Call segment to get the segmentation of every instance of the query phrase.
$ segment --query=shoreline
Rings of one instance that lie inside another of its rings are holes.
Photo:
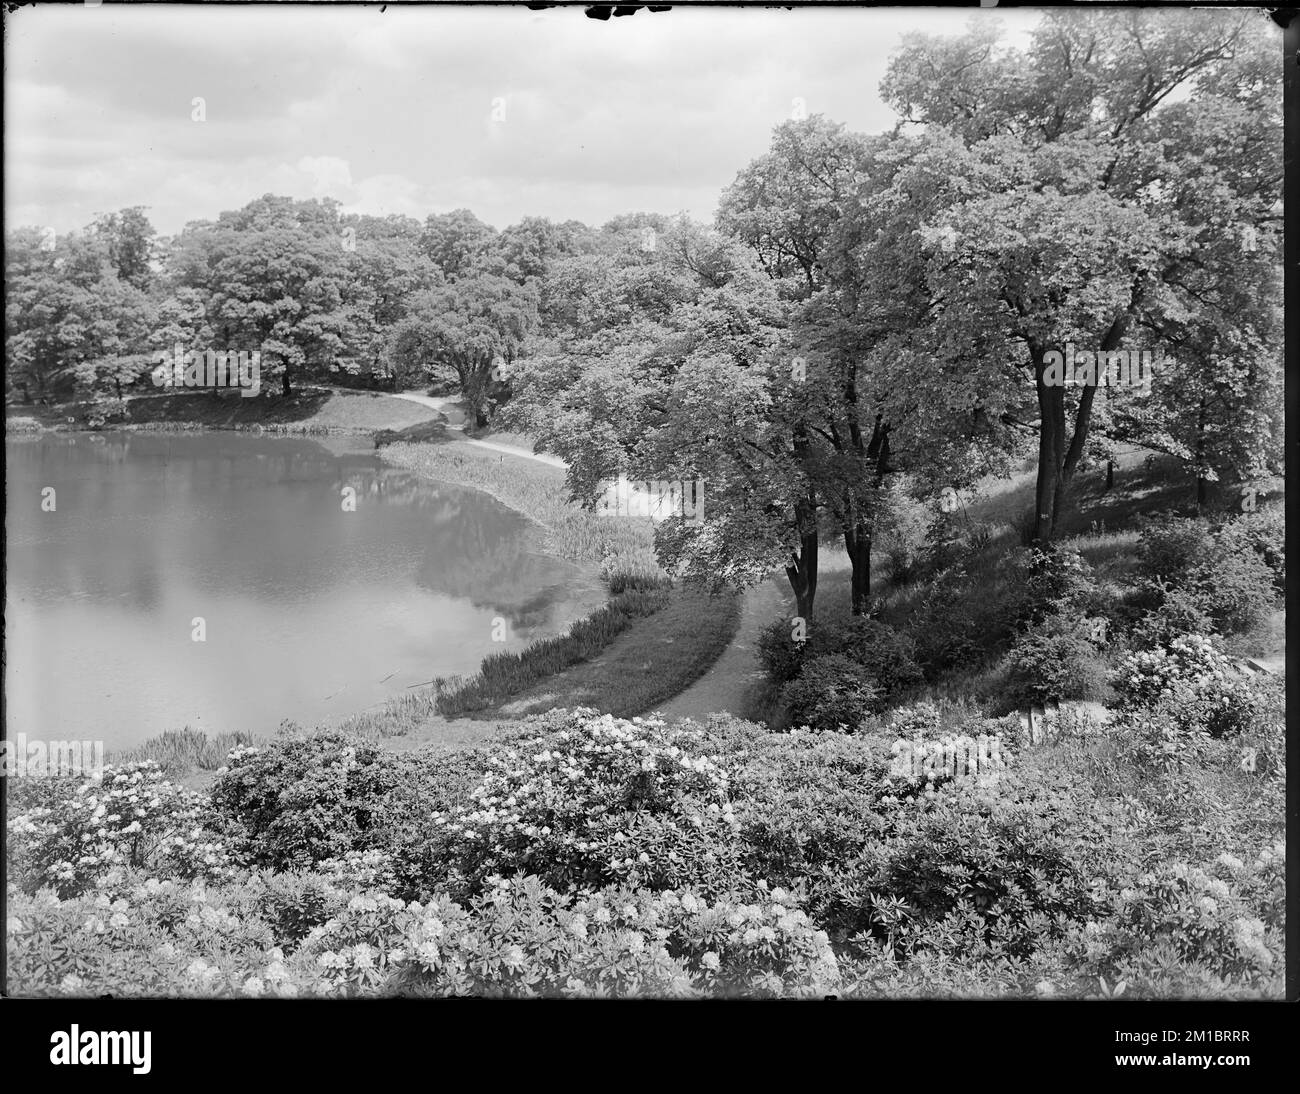
[[[599,565],[591,560],[571,557],[553,538],[553,526],[508,493],[458,473],[449,460],[438,476],[405,461],[389,458],[388,445],[373,448],[375,436],[385,427],[279,423],[205,422],[192,419],[109,424],[99,429],[83,423],[35,423],[35,428],[12,428],[6,418],[5,441],[32,441],[56,435],[158,433],[199,435],[211,432],[231,432],[322,441],[328,437],[352,438],[388,468],[413,476],[426,483],[481,493],[526,521],[526,550],[572,566],[573,572],[565,588],[565,600],[575,615],[554,630],[530,640],[528,644],[566,634],[574,621],[584,619],[608,603],[608,588],[601,579]],[[520,719],[460,716],[452,720],[431,712],[423,722],[444,731],[433,734],[404,732],[393,734],[361,733],[383,746],[400,752],[422,747],[450,748],[471,747],[494,733],[500,724],[516,724]],[[347,725],[357,719],[382,718],[386,707],[405,705],[435,691],[431,684],[414,689],[398,691],[368,709],[330,717],[309,729],[356,731]],[[495,465],[499,461],[454,434],[436,445],[450,444],[466,460]],[[184,733],[182,726],[109,751],[109,762],[120,762],[120,756],[136,756],[168,733]],[[181,778],[188,783],[210,781],[214,771],[197,767]],[[531,478],[553,480],[556,472],[540,462]],[[248,733],[256,741],[276,738],[274,727],[264,733]],[[432,413],[428,420],[435,421],[441,416]]]
[[[112,423],[96,428],[84,422],[41,423],[8,411],[6,439],[26,439],[50,434],[101,433],[156,433],[197,434],[216,431],[303,438],[327,445],[326,437],[350,438],[358,449],[369,444],[383,466],[417,477],[427,483],[480,492],[527,521],[527,550],[575,567],[565,598],[579,614],[552,635],[532,638],[524,649],[569,633],[574,623],[589,619],[610,604],[610,580],[620,574],[661,573],[653,553],[653,535],[636,523],[603,520],[571,503],[564,487],[564,469],[509,445],[478,443],[446,427],[446,416],[430,406],[416,423],[398,408],[413,409],[413,401],[366,394],[354,402],[347,394],[332,413],[358,408],[369,421],[364,425],[335,422],[256,422],[200,421],[186,415],[170,420]],[[503,713],[518,696],[509,695],[488,709],[445,716],[435,708],[436,686],[428,684],[391,695],[361,712],[337,715],[307,729],[351,733],[398,752],[418,749],[455,750],[482,744],[521,721],[521,715]],[[619,635],[617,649],[633,648],[651,656],[648,644],[666,641],[659,633],[678,634],[680,611],[670,611],[659,624],[631,628]],[[113,751],[120,757],[159,748],[159,734],[137,745]],[[200,785],[212,780],[213,770],[194,765],[181,778]],[[607,679],[597,687],[597,702],[607,702],[619,684]],[[695,648],[711,668],[730,638],[718,650]],[[440,423],[445,431],[435,440],[421,435],[421,427]],[[304,392],[304,398],[326,394],[316,412],[333,401],[335,392]],[[703,673],[690,672],[691,679],[670,698],[689,690]],[[569,669],[538,682],[572,680]],[[11,428],[12,418],[31,423],[32,428]],[[585,664],[599,666],[608,655],[604,651]],[[259,740],[275,738],[274,732],[252,735]],[[523,696],[540,690],[536,683],[523,690]],[[385,432],[390,435],[381,446],[375,443]],[[374,419],[376,409],[385,413],[382,420]],[[669,672],[680,676],[680,665]],[[408,430],[412,439],[399,439]]]

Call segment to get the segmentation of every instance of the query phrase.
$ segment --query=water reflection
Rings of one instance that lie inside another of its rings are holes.
[[[332,453],[313,440],[220,432],[208,434],[117,433],[62,435],[7,441],[7,611],[9,732],[51,729],[92,736],[98,727],[116,744],[189,723],[201,728],[267,730],[287,716],[304,723],[363,708],[435,675],[473,670],[483,655],[559,631],[600,601],[600,589],[571,566],[540,553],[530,522],[484,494],[422,480],[386,465],[371,452]],[[492,642],[492,623],[498,615],[510,623],[507,645]],[[208,642],[190,641],[191,619],[204,616]],[[56,511],[41,511],[41,489],[55,488]],[[355,490],[355,512],[344,507],[344,487]]]

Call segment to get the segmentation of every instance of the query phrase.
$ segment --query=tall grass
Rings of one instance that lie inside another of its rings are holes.
[[[387,737],[403,737],[419,729],[430,716],[437,713],[436,694],[433,690],[421,689],[388,699],[376,710],[362,711],[343,720],[339,726],[340,730],[348,734],[371,739]]]
[[[107,758],[110,763],[120,764],[146,760],[155,760],[169,776],[180,777],[199,771],[213,771],[223,765],[228,754],[234,748],[251,744],[254,740],[251,734],[241,731],[223,733],[210,737],[205,733],[187,726],[181,730],[170,730],[149,739],[134,748],[111,752]]]
[[[539,641],[521,651],[493,654],[484,659],[479,673],[469,678],[458,677],[437,681],[436,707],[440,713],[450,716],[495,706],[540,680],[557,674],[596,655],[637,619],[652,614],[668,605],[669,595],[665,588],[628,588],[612,597],[608,603],[586,618],[573,623],[567,634]]]

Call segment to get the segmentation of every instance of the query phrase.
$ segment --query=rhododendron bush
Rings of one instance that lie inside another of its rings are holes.
[[[613,718],[590,710],[550,711],[486,747],[455,753],[392,753],[336,733],[290,737],[234,751],[208,794],[180,789],[148,762],[107,769],[101,779],[16,779],[10,803],[9,978],[15,993],[274,997],[404,995],[759,997],[970,995],[1113,997],[1178,995],[1265,996],[1280,994],[1285,918],[1281,693],[1252,689],[1246,727],[1213,735],[1178,721],[1165,687],[1191,687],[1213,698],[1235,682],[1212,647],[1189,639],[1155,656],[1135,655],[1109,726],[1028,748],[1012,726],[974,713],[908,707],[871,732],[776,732],[720,714],[701,722]],[[900,769],[900,748],[921,760]]]

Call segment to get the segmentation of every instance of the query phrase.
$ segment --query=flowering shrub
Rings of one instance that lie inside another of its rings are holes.
[[[886,724],[889,733],[898,738],[910,738],[918,736],[930,736],[938,733],[942,723],[942,715],[937,705],[928,701],[923,701],[896,708],[889,712]]]
[[[441,832],[453,887],[471,894],[480,891],[489,875],[534,874],[560,890],[572,885],[595,887],[620,882],[653,888],[668,888],[691,883],[720,884],[736,870],[738,825],[732,813],[726,772],[705,757],[691,754],[664,738],[662,720],[620,720],[583,709],[552,712],[529,721],[543,733],[493,751],[480,784],[469,794],[473,803],[433,814]]]
[[[817,996],[837,989],[837,963],[826,938],[786,892],[755,887],[745,896],[708,901],[689,889],[652,893],[620,886],[586,894],[559,894],[534,879],[498,880],[465,907],[440,894],[421,904],[370,891],[346,895],[328,919],[317,925],[295,947],[277,945],[268,926],[252,912],[246,891],[236,888],[223,895],[138,877],[114,899],[105,894],[61,901],[50,893],[16,899],[7,921],[11,984],[16,995],[93,995],[107,990],[119,995],[292,996],[306,995],[653,996],[687,997],[726,994],[766,997]]]
[[[1213,622],[1205,610],[1199,598],[1185,590],[1173,590],[1168,592],[1158,591],[1157,598],[1162,596],[1159,606],[1145,613],[1133,629],[1133,642],[1139,648],[1168,648],[1176,639],[1189,636],[1209,634],[1213,629]]]
[[[312,934],[302,950],[322,967],[322,981],[330,991],[345,994],[485,995],[490,996],[690,996],[730,994],[764,997],[821,995],[837,984],[837,966],[825,934],[816,930],[788,893],[759,891],[750,903],[731,898],[710,903],[688,889],[653,893],[616,886],[593,894],[563,895],[546,888],[535,878],[499,879],[465,909],[445,897],[407,905],[377,893],[354,896],[345,911]]]
[[[1103,921],[1092,921],[1082,934],[1080,960],[1084,968],[1119,978],[1122,964],[1137,957],[1158,963],[1162,954],[1203,966],[1219,976],[1243,981],[1282,965],[1284,955],[1285,845],[1278,843],[1249,864],[1225,852],[1209,867],[1194,867],[1182,862],[1163,864],[1113,895],[1113,915]],[[1243,888],[1262,890],[1249,898],[1243,896]]]
[[[1028,732],[1018,713],[1010,713],[998,718],[984,717],[979,708],[967,701],[956,702],[944,698],[938,702],[924,700],[893,708],[882,717],[879,731],[891,740],[920,738],[933,739],[945,734],[974,737],[997,736],[1003,751],[1015,755],[1028,743]]]
[[[1226,634],[1245,633],[1262,624],[1269,617],[1276,594],[1273,572],[1258,553],[1230,545],[1217,550],[1214,560],[1191,572],[1188,583],[1198,602],[1220,632]]]
[[[861,855],[842,872],[837,893],[826,913],[860,942],[873,940],[897,956],[933,951],[958,953],[974,943],[996,947],[997,952],[1022,957],[1032,953],[1044,939],[1062,935],[1071,923],[1096,914],[1095,878],[1114,870],[1121,858],[1110,837],[1115,821],[1077,780],[1024,780],[1004,771],[995,782],[982,778],[955,781],[941,793],[924,794],[915,807],[897,810],[886,838],[864,847]]]
[[[854,616],[847,619],[827,619],[815,621],[812,629],[808,652],[814,657],[840,653],[865,668],[871,682],[885,698],[924,680],[916,661],[914,645],[910,638],[879,620],[864,616]]]
[[[1230,663],[1210,638],[1203,635],[1192,635],[1174,640],[1169,647],[1134,652],[1126,657],[1113,676],[1112,685],[1116,690],[1118,708],[1153,704],[1169,694],[1169,686],[1174,680],[1207,679],[1234,674]]]
[[[390,868],[406,887],[413,886],[422,844],[430,834],[429,813],[462,799],[482,763],[481,755],[473,752],[434,763],[414,753],[395,753],[375,743],[332,731],[280,739],[261,747],[243,747],[232,750],[211,791],[212,805],[236,825],[248,843],[250,859],[257,865],[278,870],[310,868],[329,860],[346,861],[351,852],[387,851],[396,856]]]
[[[1243,771],[1285,784],[1286,774],[1285,684],[1278,680],[1259,686],[1257,694],[1261,701],[1259,714],[1243,732],[1237,743],[1240,748],[1239,765]]]
[[[965,571],[958,567],[943,571],[926,584],[917,605],[907,620],[907,631],[915,640],[917,662],[928,677],[978,663],[985,657],[990,647],[1005,641],[1010,632],[1010,626],[1000,618],[1001,605],[988,605],[975,597]]]
[[[244,913],[262,921],[269,927],[274,944],[285,946],[297,945],[313,930],[341,911],[349,899],[349,890],[336,883],[336,878],[316,873],[254,873],[237,893],[231,894],[231,899]]]
[[[1117,694],[1117,708],[1128,715],[1143,708],[1162,708],[1183,731],[1204,731],[1216,737],[1239,732],[1252,725],[1262,698],[1258,688],[1237,671],[1211,638],[1203,635],[1188,635],[1173,640],[1168,647],[1136,652],[1127,656],[1111,678]]]
[[[821,911],[827,894],[835,890],[846,864],[890,830],[893,808],[881,800],[889,791],[890,742],[881,737],[828,733],[770,734],[756,742],[731,768],[735,813],[741,824],[747,875],[788,888],[800,887],[808,893],[805,906],[820,925],[831,929]]]
[[[142,881],[137,873],[113,893],[87,894],[61,901],[49,891],[11,900],[7,922],[10,985],[15,994],[89,996],[107,992],[123,996],[200,996],[241,994],[246,979],[264,974],[283,962],[283,953],[272,948],[270,932],[262,922],[233,915],[218,894],[211,898],[206,888],[150,878]],[[292,984],[284,994],[296,994]]]
[[[1144,570],[1152,578],[1179,584],[1187,573],[1211,558],[1214,550],[1214,539],[1208,522],[1199,518],[1181,518],[1165,515],[1151,518],[1140,531],[1138,553]]]
[[[808,644],[806,640],[796,642],[792,636],[790,622],[785,619],[777,619],[761,631],[756,643],[759,657],[771,681],[780,686],[794,679],[802,668]]]
[[[918,734],[910,739],[899,738],[892,747],[893,761],[889,772],[893,786],[904,785],[911,791],[952,779],[980,775],[994,775],[1010,763],[1010,753],[1004,750],[999,737],[945,734],[930,739]]]
[[[20,886],[28,893],[47,885],[63,897],[82,893],[108,872],[123,866],[146,868],[163,877],[220,879],[234,876],[240,865],[240,851],[203,795],[180,788],[165,780],[156,762],[143,761],[105,767],[101,777],[33,780],[15,794],[8,825],[11,868]]]
[[[720,714],[699,722],[623,721],[589,711],[552,711],[481,751],[450,756],[374,757],[353,773],[332,744],[235,756],[244,805],[232,814],[253,855],[312,844],[312,863],[287,869],[241,867],[219,814],[161,780],[147,763],[116,769],[91,791],[72,779],[14,780],[16,887],[9,892],[9,980],[17,994],[200,996],[415,995],[744,997],[926,995],[1137,997],[1184,995],[1245,997],[1280,994],[1285,915],[1284,738],[1281,689],[1256,686],[1261,713],[1240,737],[1215,739],[1147,688],[1103,729],[1019,752],[996,776],[890,775],[896,732],[930,755],[967,736],[1019,731],[1015,718],[994,722],[966,704],[920,704],[890,712],[878,733],[776,732]],[[210,867],[172,856],[168,824],[183,803],[198,804],[203,841],[227,847],[226,860]],[[296,758],[327,765],[321,815],[292,792],[257,798],[245,777],[258,768],[284,792]],[[114,853],[83,867],[67,854],[87,834]],[[145,815],[138,830],[111,811],[132,796]],[[351,826],[336,844],[316,835],[325,815]],[[1165,653],[1193,665],[1214,660],[1196,643]],[[48,865],[72,861],[72,879]]]

